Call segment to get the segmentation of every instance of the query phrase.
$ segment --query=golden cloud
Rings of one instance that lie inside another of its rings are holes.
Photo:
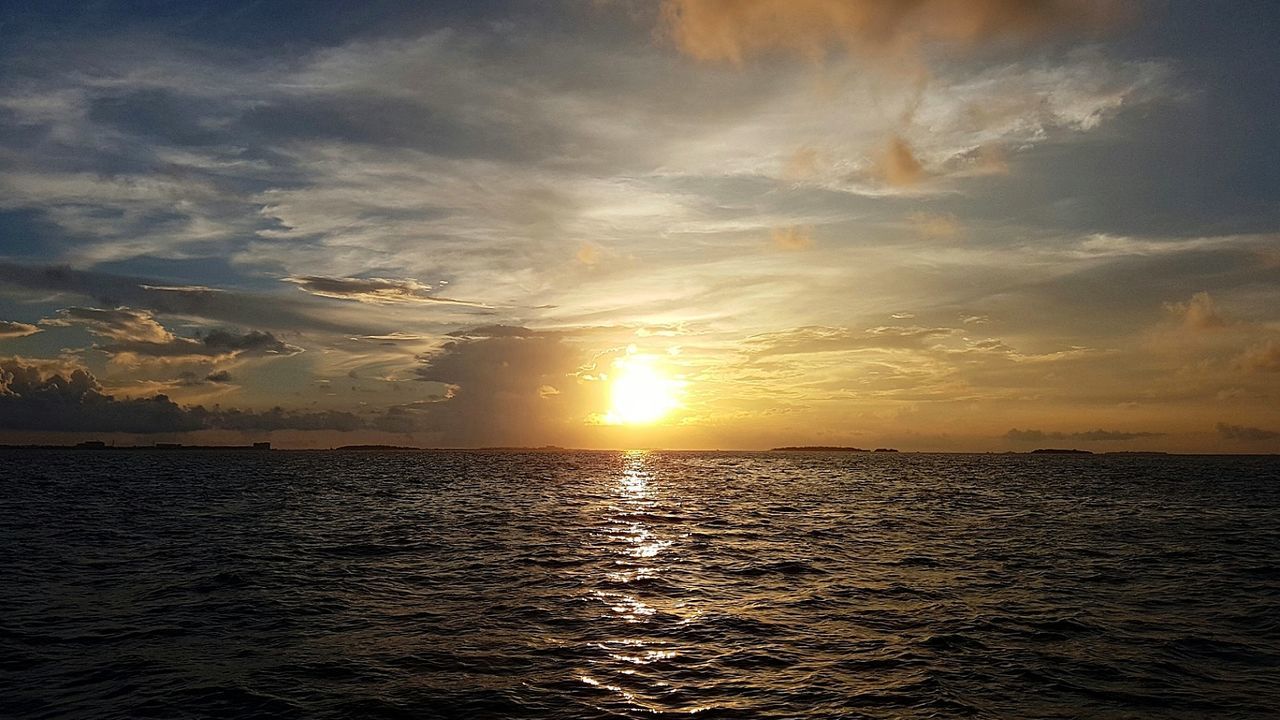
[[[1180,319],[1184,327],[1190,330],[1211,330],[1224,327],[1229,323],[1217,310],[1215,301],[1207,291],[1196,292],[1186,303],[1166,303],[1166,309]]]
[[[1026,39],[1062,29],[1094,29],[1108,26],[1125,15],[1132,4],[1121,0],[664,0],[661,9],[662,27],[683,53],[699,60],[741,63],[749,56],[772,52],[795,54],[813,60],[820,60],[833,49],[880,53],[914,49],[923,42],[937,41],[968,45],[1008,38]]]
[[[782,250],[791,251],[805,250],[811,247],[813,243],[811,232],[812,228],[805,226],[791,226],[782,228],[775,228],[772,232],[772,242],[775,247]]]
[[[601,251],[598,246],[588,242],[583,242],[578,249],[575,255],[576,260],[581,264],[589,267],[597,264],[601,257]]]
[[[41,331],[39,327],[26,323],[0,320],[0,339],[23,337],[37,333]]]
[[[878,159],[876,168],[881,179],[889,185],[897,187],[908,187],[918,183],[927,177],[927,173],[922,165],[916,157],[910,145],[900,136],[895,135],[891,138],[887,147]]]
[[[1280,372],[1280,340],[1270,340],[1251,347],[1243,353],[1239,359],[1239,365],[1245,370],[1255,372]]]
[[[949,240],[954,239],[960,235],[962,227],[957,218],[949,214],[914,213],[908,217],[917,234],[923,239],[930,240]]]
[[[808,147],[801,147],[787,160],[782,169],[782,178],[791,182],[798,182],[806,180],[816,175],[820,164],[819,153],[815,149]]]

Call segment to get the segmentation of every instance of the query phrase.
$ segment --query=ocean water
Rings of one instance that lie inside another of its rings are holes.
[[[0,716],[8,718],[964,718],[1272,718],[1280,716],[1280,459],[1255,457],[1017,456],[736,453],[570,453],[42,452],[0,452]]]

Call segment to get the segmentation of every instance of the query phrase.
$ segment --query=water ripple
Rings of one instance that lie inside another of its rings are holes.
[[[246,717],[283,718],[754,718],[1273,717],[1280,698],[1280,467],[1275,458],[966,456],[727,453],[49,453],[6,453],[0,466],[0,716],[25,718]]]

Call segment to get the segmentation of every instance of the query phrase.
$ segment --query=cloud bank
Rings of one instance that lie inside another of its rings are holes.
[[[134,433],[142,434],[177,433],[213,429],[259,432],[282,430],[325,430],[347,432],[367,427],[367,421],[353,413],[341,411],[306,412],[278,408],[262,411],[181,406],[162,393],[148,398],[119,399],[107,393],[92,373],[82,367],[57,368],[13,358],[0,361],[0,429],[15,431]]]
[[[1024,443],[1065,440],[1096,442],[1119,442],[1140,439],[1163,437],[1166,433],[1156,432],[1144,432],[1110,431],[1100,429],[1076,432],[1047,432],[1033,429],[1021,430],[1015,428],[1008,431],[1003,437],[1013,442]]]
[[[1272,440],[1280,438],[1280,432],[1261,428],[1223,423],[1217,423],[1216,429],[1220,436],[1230,441],[1252,442]]]

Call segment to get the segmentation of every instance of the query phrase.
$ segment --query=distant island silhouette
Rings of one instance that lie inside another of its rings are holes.
[[[816,446],[787,446],[771,448],[769,452],[871,452],[870,450],[856,447],[840,446]]]
[[[249,445],[192,445],[168,442],[158,442],[148,445],[116,445],[96,440],[92,440],[71,444],[26,444],[20,445],[8,444],[0,445],[0,450],[75,450],[108,451],[240,451],[265,452],[273,450],[271,442],[255,442]],[[424,447],[381,444],[364,444],[322,448],[303,448],[285,449],[295,452],[426,452],[439,451],[513,453],[544,453],[577,452],[576,449],[552,445],[530,447],[518,446],[464,447]]]
[[[881,447],[871,450],[863,448],[847,446],[828,446],[815,445],[811,446],[786,446],[771,448],[769,452],[850,452],[867,453],[871,452],[880,453],[896,453],[900,451],[894,448]]]
[[[186,450],[217,451],[244,451],[263,452],[272,450],[271,442],[255,442],[249,445],[188,445],[179,443],[157,442],[150,445],[113,445],[102,441],[92,440],[70,445],[39,444],[11,445],[13,444],[0,445],[0,450],[61,450],[126,451],[163,451]]]

